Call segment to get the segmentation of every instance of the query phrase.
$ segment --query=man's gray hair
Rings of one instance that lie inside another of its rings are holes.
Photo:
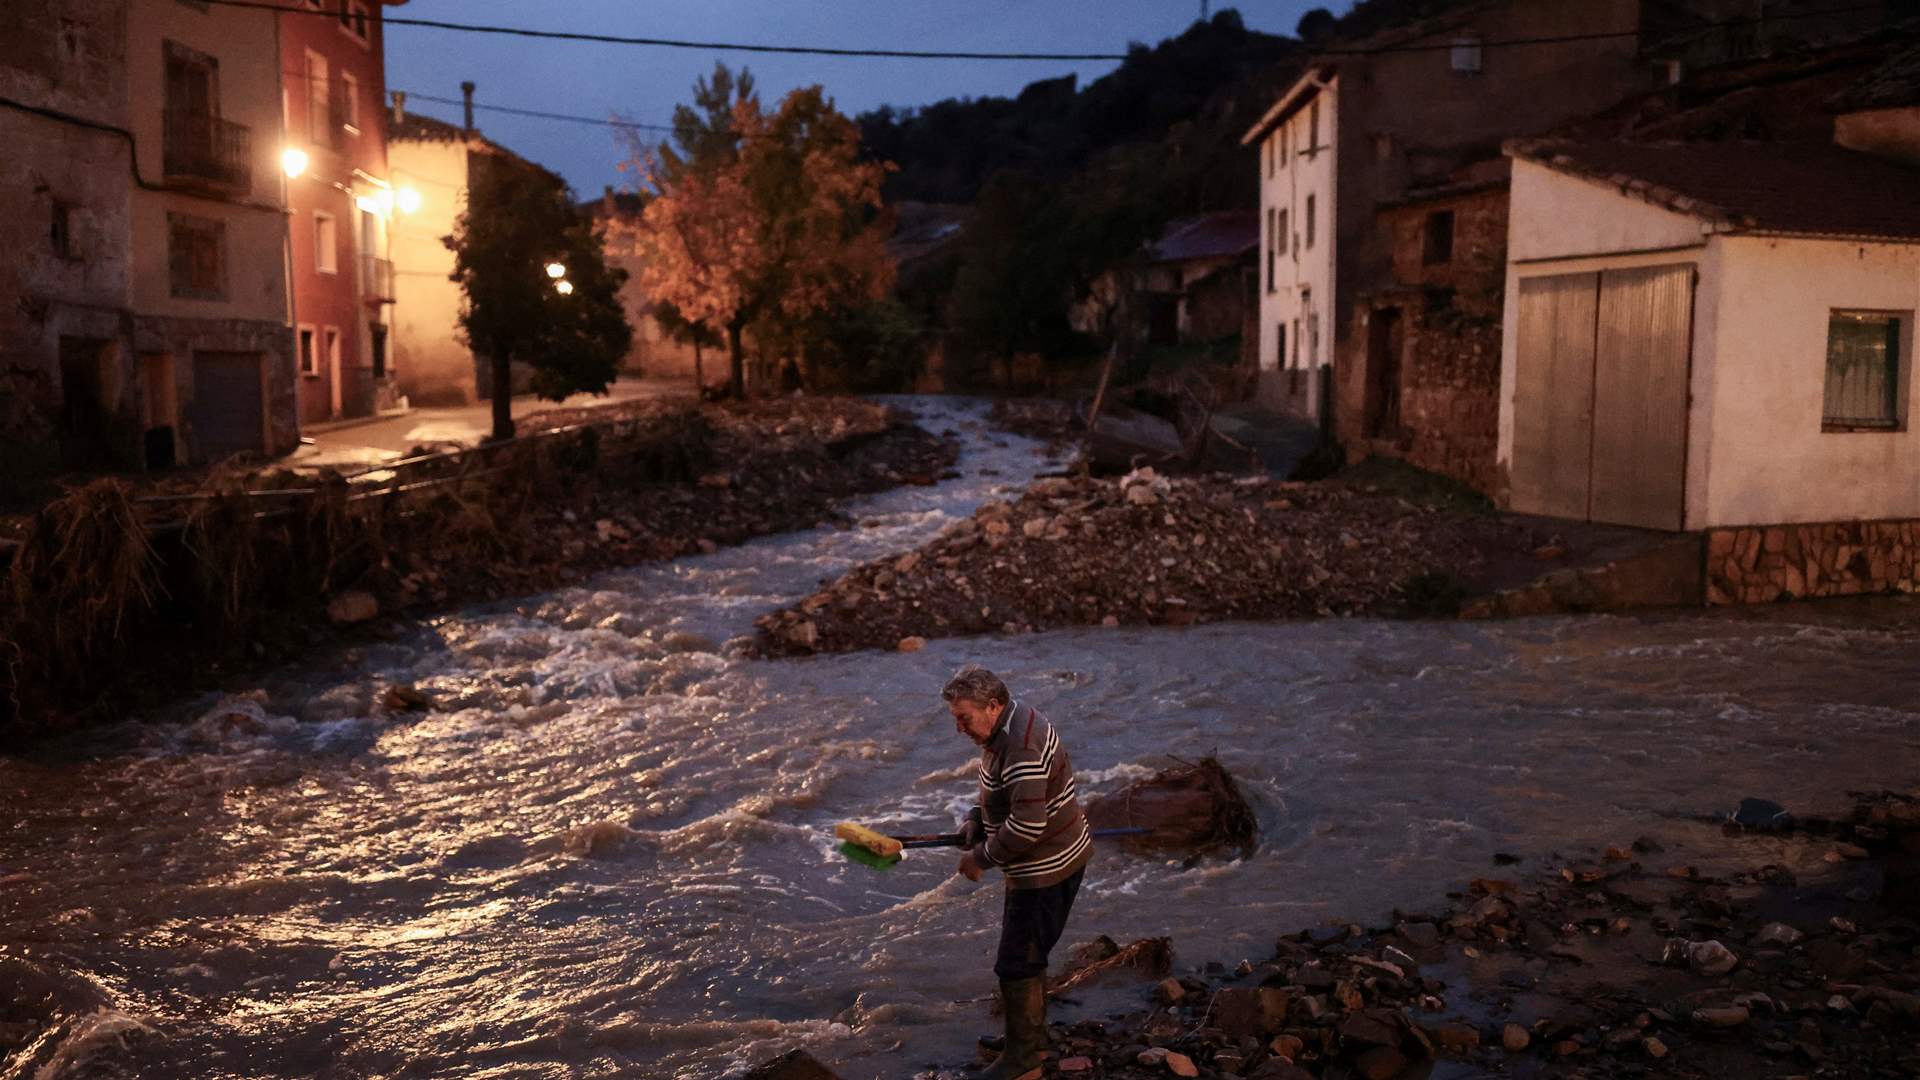
[[[1010,703],[1010,694],[1003,681],[986,668],[970,664],[963,668],[950,679],[942,690],[942,697],[946,702],[965,701],[981,706]]]

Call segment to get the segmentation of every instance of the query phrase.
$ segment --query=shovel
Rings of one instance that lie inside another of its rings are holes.
[[[835,835],[841,839],[839,852],[850,860],[877,870],[888,870],[902,860],[902,850],[921,848],[957,848],[963,846],[961,833],[902,835],[887,835],[851,822],[842,822],[835,827]],[[1095,830],[1091,835],[1095,838],[1135,835],[1149,831],[1144,827]]]

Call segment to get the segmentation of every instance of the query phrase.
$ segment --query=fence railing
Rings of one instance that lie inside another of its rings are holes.
[[[251,132],[247,126],[211,114],[186,110],[169,109],[163,111],[163,168],[167,179],[195,181],[235,194],[249,192],[252,186]]]

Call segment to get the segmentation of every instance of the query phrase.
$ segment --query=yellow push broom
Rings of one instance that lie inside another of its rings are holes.
[[[835,826],[835,835],[842,841],[838,851],[850,860],[877,870],[889,869],[901,861],[903,850],[919,848],[963,847],[961,833],[907,835],[903,836],[887,835],[865,826],[850,822],[843,822]],[[1137,828],[1095,830],[1092,835],[1097,838],[1142,834],[1150,830]]]

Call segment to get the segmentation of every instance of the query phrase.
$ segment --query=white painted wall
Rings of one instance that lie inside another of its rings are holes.
[[[1511,467],[1519,284],[1525,277],[1690,262],[1698,271],[1693,320],[1685,527],[1693,529],[1741,525],[1920,517],[1920,433],[1914,432],[1913,318],[1920,309],[1920,245],[1874,244],[1794,238],[1702,234],[1703,222],[1656,207],[1611,187],[1515,161],[1503,341],[1498,460],[1502,469]],[[1895,432],[1825,432],[1821,429],[1829,315],[1836,309],[1888,310],[1907,317],[1901,364],[1909,429]]]
[[[1568,175],[1524,159],[1513,159],[1508,248],[1509,263],[1539,259],[1576,257],[1685,246],[1702,242],[1706,223],[1625,194],[1613,185]]]
[[[388,238],[394,269],[395,300],[389,342],[398,384],[413,404],[473,403],[477,398],[472,352],[458,340],[457,319],[464,299],[459,285],[449,279],[455,257],[441,240],[453,232],[455,219],[465,208],[467,177],[467,146],[462,142],[427,140],[393,140],[388,144],[389,167],[395,191],[410,188],[418,192],[422,202],[414,214],[395,213]]]
[[[1689,499],[1688,527],[1920,517],[1920,432],[1914,431],[1913,316],[1920,307],[1920,246],[1759,237],[1716,237],[1716,289],[1722,309],[1710,352],[1695,352],[1695,382],[1710,387],[1711,424],[1692,433],[1710,463],[1699,500]],[[1829,315],[1835,309],[1889,310],[1907,317],[1901,360],[1905,431],[1827,432],[1821,431]]]
[[[1334,283],[1336,219],[1335,191],[1339,80],[1335,75],[1318,95],[1319,109],[1317,140],[1313,138],[1312,107],[1306,107],[1270,133],[1260,147],[1257,163],[1260,173],[1259,333],[1258,362],[1261,371],[1277,371],[1279,358],[1278,331],[1287,327],[1286,368],[1304,370],[1307,386],[1317,385],[1318,369],[1331,365],[1335,329],[1331,317]],[[1268,282],[1269,215],[1276,210],[1286,210],[1289,234],[1278,249],[1272,286]],[[1313,246],[1306,246],[1308,196],[1314,197],[1315,234]],[[1309,396],[1310,415],[1317,419],[1321,404],[1317,394]]]

